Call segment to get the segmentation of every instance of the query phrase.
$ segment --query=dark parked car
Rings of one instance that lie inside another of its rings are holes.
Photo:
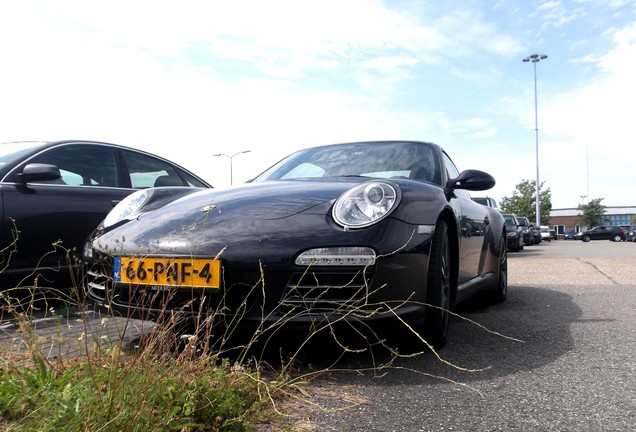
[[[564,240],[575,239],[576,239],[576,234],[574,230],[567,230],[564,234]]]
[[[0,212],[2,216],[0,289],[5,290],[19,286],[58,287],[70,287],[72,273],[68,263],[74,263],[73,255],[80,252],[87,238],[116,203],[138,189],[166,185],[210,188],[209,184],[185,169],[167,160],[148,153],[118,145],[91,141],[60,141],[56,142],[22,142],[0,143]]]
[[[503,214],[505,222],[507,237],[507,246],[508,250],[517,252],[524,249],[523,229],[522,226],[518,223],[516,215],[512,214]]]
[[[503,301],[507,293],[507,259],[504,220],[500,212],[471,201],[468,191],[489,189],[496,183],[490,175],[476,170],[459,171],[441,147],[427,142],[380,141],[330,145],[302,150],[283,159],[249,183],[222,190],[190,191],[159,191],[151,189],[135,193],[117,206],[105,219],[87,245],[84,288],[89,299],[111,311],[160,319],[165,310],[177,315],[220,318],[221,329],[238,319],[243,326],[261,326],[259,334],[278,328],[282,323],[320,328],[337,322],[374,329],[402,319],[434,346],[441,347],[446,342],[450,307],[478,292],[490,292],[494,301]],[[486,222],[483,236],[462,236],[463,226]]]
[[[589,230],[583,231],[578,238],[579,238],[584,242],[588,242],[592,240],[601,240],[622,241],[626,240],[627,235],[624,229],[620,226],[598,226]]]
[[[517,220],[519,224],[522,228],[524,243],[524,245],[534,245],[534,234],[530,225],[529,221],[526,217],[518,216]]]
[[[530,223],[530,225],[529,226],[533,236],[533,244],[540,244],[542,240],[541,231],[539,226],[538,226],[534,223]]]

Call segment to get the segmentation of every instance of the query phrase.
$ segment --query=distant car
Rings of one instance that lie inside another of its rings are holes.
[[[69,264],[74,265],[73,255],[80,253],[87,237],[117,203],[136,190],[156,186],[177,186],[197,188],[211,188],[210,184],[177,164],[152,154],[115,144],[91,141],[58,141],[54,142],[20,142],[0,143],[0,212],[2,216],[0,286],[2,291],[20,286],[67,288],[73,282]]]
[[[542,240],[541,231],[540,232],[540,227],[538,226],[534,223],[530,223],[530,227],[532,231],[534,244],[540,244]]]
[[[516,215],[512,214],[503,214],[505,222],[507,239],[507,246],[508,250],[516,252],[524,249],[523,231],[522,227],[518,223]]]
[[[545,241],[551,242],[552,238],[552,236],[550,228],[547,226],[540,226],[540,233],[542,240],[547,240]]]
[[[584,242],[588,242],[592,240],[609,240],[617,242],[626,240],[627,235],[623,227],[619,226],[611,226],[598,226],[586,231],[583,231],[580,235],[580,239]]]
[[[137,192],[111,211],[84,248],[83,287],[90,301],[112,312],[156,319],[167,313],[190,317],[211,316],[221,328],[234,322],[262,331],[278,331],[282,323],[314,329],[339,322],[379,330],[391,323],[406,323],[432,345],[440,348],[446,341],[450,314],[449,308],[478,292],[490,293],[494,301],[504,301],[507,291],[507,256],[504,219],[499,211],[472,202],[468,191],[487,190],[495,185],[493,177],[479,170],[459,171],[447,154],[438,144],[410,141],[376,141],[328,145],[304,149],[287,157],[246,184],[221,190],[186,191],[173,197],[156,194],[156,188]],[[482,222],[486,231],[479,236],[462,237],[462,223],[470,224]]]
[[[524,243],[524,245],[534,245],[534,234],[531,229],[529,220],[525,217],[519,216],[517,220],[519,224],[522,228]]]
[[[576,232],[573,230],[567,230],[564,234],[564,240],[569,240],[569,239],[573,240],[576,239]]]

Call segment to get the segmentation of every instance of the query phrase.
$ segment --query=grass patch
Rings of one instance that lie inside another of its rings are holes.
[[[268,385],[257,368],[250,368],[207,353],[192,355],[186,343],[182,350],[165,350],[167,334],[160,332],[150,334],[144,342],[144,346],[135,351],[127,350],[120,340],[111,341],[93,331],[90,336],[69,327],[74,320],[82,326],[87,320],[59,317],[50,337],[43,337],[33,321],[24,314],[16,314],[14,334],[21,334],[19,341],[5,341],[0,348],[2,361],[0,368],[0,430],[16,431],[250,431],[255,423],[265,421],[272,417],[272,395],[277,391],[273,388],[263,389]],[[42,350],[42,346],[49,346],[49,338],[56,338],[60,344],[84,346],[79,355],[66,355],[62,349]]]
[[[30,367],[10,367],[0,373],[0,413],[8,430],[23,431],[248,431],[261,414],[263,403],[258,391],[258,380],[243,368],[234,368],[227,362],[217,363],[203,357],[192,363],[143,355],[133,357],[120,356],[116,349],[103,355],[52,364],[39,355],[35,357]]]

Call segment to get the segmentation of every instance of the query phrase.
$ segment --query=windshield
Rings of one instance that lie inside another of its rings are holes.
[[[12,161],[27,153],[34,148],[42,145],[42,142],[12,142],[0,143],[0,168]]]
[[[506,225],[511,225],[515,226],[517,225],[517,221],[515,219],[512,215],[504,215],[504,218]]]
[[[343,144],[312,148],[295,153],[275,165],[253,180],[256,182],[268,180],[329,178],[336,177],[353,177],[389,178],[402,177],[441,184],[441,172],[438,154],[433,146],[427,143],[411,142],[369,142],[363,143]]]

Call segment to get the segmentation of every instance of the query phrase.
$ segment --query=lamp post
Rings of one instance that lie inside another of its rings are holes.
[[[533,64],[534,76],[534,91],[535,113],[535,123],[536,157],[536,223],[539,227],[541,224],[540,206],[539,187],[539,149],[538,126],[537,103],[537,85],[536,64],[542,60],[546,60],[548,56],[544,54],[536,54],[536,53],[522,59],[523,62],[530,62]]]
[[[230,178],[231,182],[230,183],[232,186],[233,182],[233,158],[239,154],[248,153],[251,151],[249,150],[245,150],[236,153],[232,155],[222,154],[223,153],[215,154],[212,156],[217,157],[221,156],[226,157],[230,159]]]

